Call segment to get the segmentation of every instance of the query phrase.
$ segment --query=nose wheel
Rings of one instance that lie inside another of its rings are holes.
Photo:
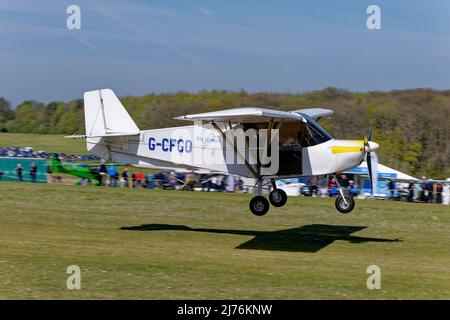
[[[344,193],[343,195],[339,195],[336,199],[335,203],[336,209],[340,212],[345,214],[350,212],[354,209],[355,203],[355,202],[352,196],[348,194]]]

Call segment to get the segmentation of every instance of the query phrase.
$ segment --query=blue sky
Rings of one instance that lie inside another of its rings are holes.
[[[450,0],[423,1],[413,0],[368,1],[360,0],[338,1],[268,1],[264,0],[190,1],[144,1],[70,0],[39,1],[0,0],[0,94],[16,104],[26,99],[35,99],[47,102],[55,100],[68,100],[81,97],[84,91],[100,88],[111,88],[121,95],[141,95],[149,92],[196,91],[204,89],[293,92],[303,92],[331,86],[359,91],[382,90],[422,87],[450,90]],[[381,7],[381,30],[368,30],[366,26],[366,9],[371,3]],[[81,9],[81,30],[66,29],[66,7],[76,3]]]

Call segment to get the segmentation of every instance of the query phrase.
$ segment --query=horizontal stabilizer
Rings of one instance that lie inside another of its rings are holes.
[[[111,137],[130,136],[136,136],[140,134],[139,130],[138,132],[119,132],[111,133],[100,135],[89,135],[91,136],[85,135],[74,135],[64,136],[64,138],[75,138],[73,139],[80,138],[94,138]]]

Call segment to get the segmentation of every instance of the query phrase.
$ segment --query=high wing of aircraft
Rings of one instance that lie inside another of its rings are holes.
[[[291,111],[282,111],[250,107],[229,109],[218,111],[180,116],[174,119],[194,122],[193,125],[150,130],[140,130],[129,115],[112,90],[106,89],[85,92],[84,98],[86,135],[68,137],[85,138],[88,150],[103,159],[150,168],[173,168],[202,169],[258,179],[257,195],[250,202],[250,210],[256,215],[263,215],[268,212],[270,205],[281,207],[286,203],[287,197],[283,190],[277,189],[275,181],[280,178],[297,177],[309,177],[317,175],[334,175],[339,172],[358,166],[369,153],[378,148],[378,144],[371,141],[370,135],[360,140],[340,140],[332,138],[315,120],[333,115],[333,110],[322,108],[310,108]],[[340,212],[347,213],[353,210],[355,204],[352,197],[340,187],[340,194],[336,200],[335,206]],[[262,195],[263,181],[270,181],[273,187],[268,200]]]

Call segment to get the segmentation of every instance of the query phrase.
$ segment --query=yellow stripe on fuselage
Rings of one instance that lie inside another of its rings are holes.
[[[332,153],[340,153],[357,152],[363,152],[363,147],[361,146],[332,146],[331,149]]]

